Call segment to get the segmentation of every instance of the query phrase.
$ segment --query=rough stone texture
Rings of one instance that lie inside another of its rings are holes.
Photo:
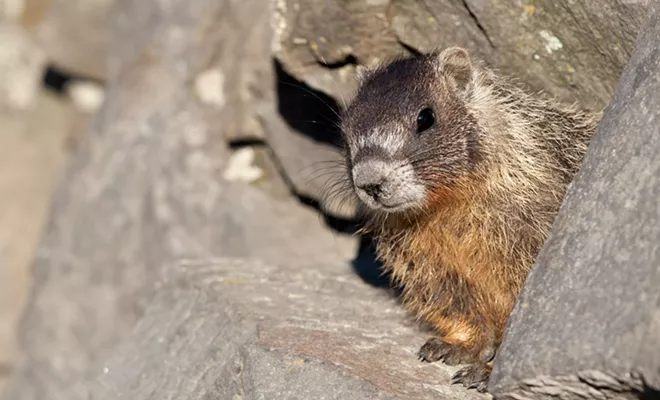
[[[660,140],[658,129],[660,117],[660,7],[656,1],[630,62],[623,74],[613,101],[608,108],[593,140],[581,170],[568,193],[550,237],[546,243],[528,280],[511,317],[504,342],[496,359],[491,388],[497,398],[570,399],[637,398],[645,388],[647,399],[660,397],[660,276],[659,272],[660,212],[657,201],[660,194]]]
[[[302,6],[296,0],[274,0],[273,24],[275,28],[273,50],[289,72],[338,99],[348,96],[354,87],[354,63],[369,64],[406,52],[406,47],[422,52],[454,45],[466,46],[476,58],[485,60],[507,74],[516,76],[532,88],[545,90],[567,101],[578,101],[588,106],[603,108],[610,99],[619,76],[633,48],[634,41],[645,16],[647,1],[616,0],[604,3],[598,0],[576,1],[564,0],[519,0],[508,2],[489,0],[391,0],[332,2],[310,1],[311,5]],[[331,64],[331,70],[320,64]]]
[[[93,399],[148,399],[175,398],[198,399],[439,399],[481,399],[487,396],[449,385],[450,375],[456,368],[420,363],[415,356],[417,345],[424,338],[407,324],[400,306],[382,290],[367,287],[345,266],[310,264],[300,268],[285,266],[277,267],[254,260],[219,259],[182,262],[170,269],[135,329],[114,351],[110,360],[97,366],[100,378],[92,390]]]
[[[355,216],[355,204],[350,197],[337,195],[333,185],[341,174],[336,112],[348,101],[355,89],[355,64],[370,64],[415,49],[421,51],[457,44],[468,47],[475,56],[488,61],[506,73],[519,77],[533,89],[544,89],[568,101],[578,100],[584,105],[600,108],[607,104],[645,13],[646,1],[618,0],[604,4],[597,0],[580,2],[545,0],[515,0],[512,4],[490,0],[354,0],[342,2],[271,0],[268,12],[264,1],[232,9],[230,14],[206,15],[200,25],[208,48],[195,56],[200,66],[196,93],[205,104],[205,115],[222,128],[222,133],[232,140],[267,139],[290,183],[298,194],[319,201],[328,213],[346,218]],[[116,49],[110,49],[111,24],[124,26],[138,20],[137,16],[114,18],[113,8],[126,9],[127,5],[113,0],[78,1],[58,0],[25,0],[24,25],[35,27],[49,56],[57,66],[72,72],[102,79],[109,75],[105,60],[116,54]],[[141,45],[141,27],[159,19],[159,14],[144,7],[140,10],[141,23],[128,28],[136,36],[123,36],[139,49]],[[274,106],[274,92],[289,100],[279,107],[286,109],[284,122]],[[283,68],[272,69],[272,62],[262,56],[272,51]],[[218,26],[208,25],[220,20],[227,22]]]

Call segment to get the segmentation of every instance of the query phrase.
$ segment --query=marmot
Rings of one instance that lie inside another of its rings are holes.
[[[447,365],[470,364],[452,376],[452,382],[486,392],[492,360],[501,341],[506,323],[518,294],[551,227],[568,185],[577,171],[602,113],[583,111],[538,94],[529,94],[482,63],[474,62],[464,48],[453,47],[440,52],[403,57],[373,69],[359,71],[360,88],[340,121],[345,150],[348,184],[359,199],[365,220],[362,230],[375,237],[378,256],[396,283],[401,285],[403,303],[407,310],[432,327],[438,336],[430,339],[420,348],[419,357],[429,363],[442,359]]]

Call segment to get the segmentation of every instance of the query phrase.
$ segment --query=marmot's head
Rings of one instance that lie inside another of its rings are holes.
[[[473,66],[465,49],[453,47],[440,53],[400,59],[371,71],[359,71],[361,84],[356,96],[342,118],[342,130],[345,141],[349,178],[359,199],[371,209],[387,212],[407,212],[422,208],[433,198],[433,194],[450,190],[473,168],[478,157],[479,127],[467,106],[473,90]]]

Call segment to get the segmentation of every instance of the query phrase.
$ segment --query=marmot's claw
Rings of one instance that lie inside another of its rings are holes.
[[[492,368],[488,365],[484,363],[477,363],[461,369],[454,374],[451,379],[451,383],[454,384],[460,383],[465,387],[469,389],[473,388],[483,393],[487,391],[487,386]]]
[[[430,362],[435,362],[441,359],[448,365],[454,365],[476,361],[474,356],[461,346],[446,343],[440,338],[434,338],[429,339],[420,349],[418,353],[419,358],[423,361]]]

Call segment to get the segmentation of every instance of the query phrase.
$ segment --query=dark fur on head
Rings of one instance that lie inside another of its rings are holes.
[[[347,166],[351,169],[366,158],[385,160],[396,168],[412,167],[415,177],[416,193],[405,206],[399,207],[399,211],[423,208],[428,198],[428,191],[441,187],[450,187],[472,171],[479,159],[479,143],[482,132],[474,116],[465,108],[466,96],[470,91],[472,66],[466,52],[461,49],[454,49],[451,53],[429,54],[399,59],[370,71],[362,71],[362,81],[358,93],[346,111],[342,123],[347,152]],[[418,133],[417,118],[423,110],[431,110],[434,122],[428,129]],[[400,197],[405,197],[404,190],[411,190],[405,185],[400,185]],[[353,181],[355,176],[351,174],[349,178]]]

